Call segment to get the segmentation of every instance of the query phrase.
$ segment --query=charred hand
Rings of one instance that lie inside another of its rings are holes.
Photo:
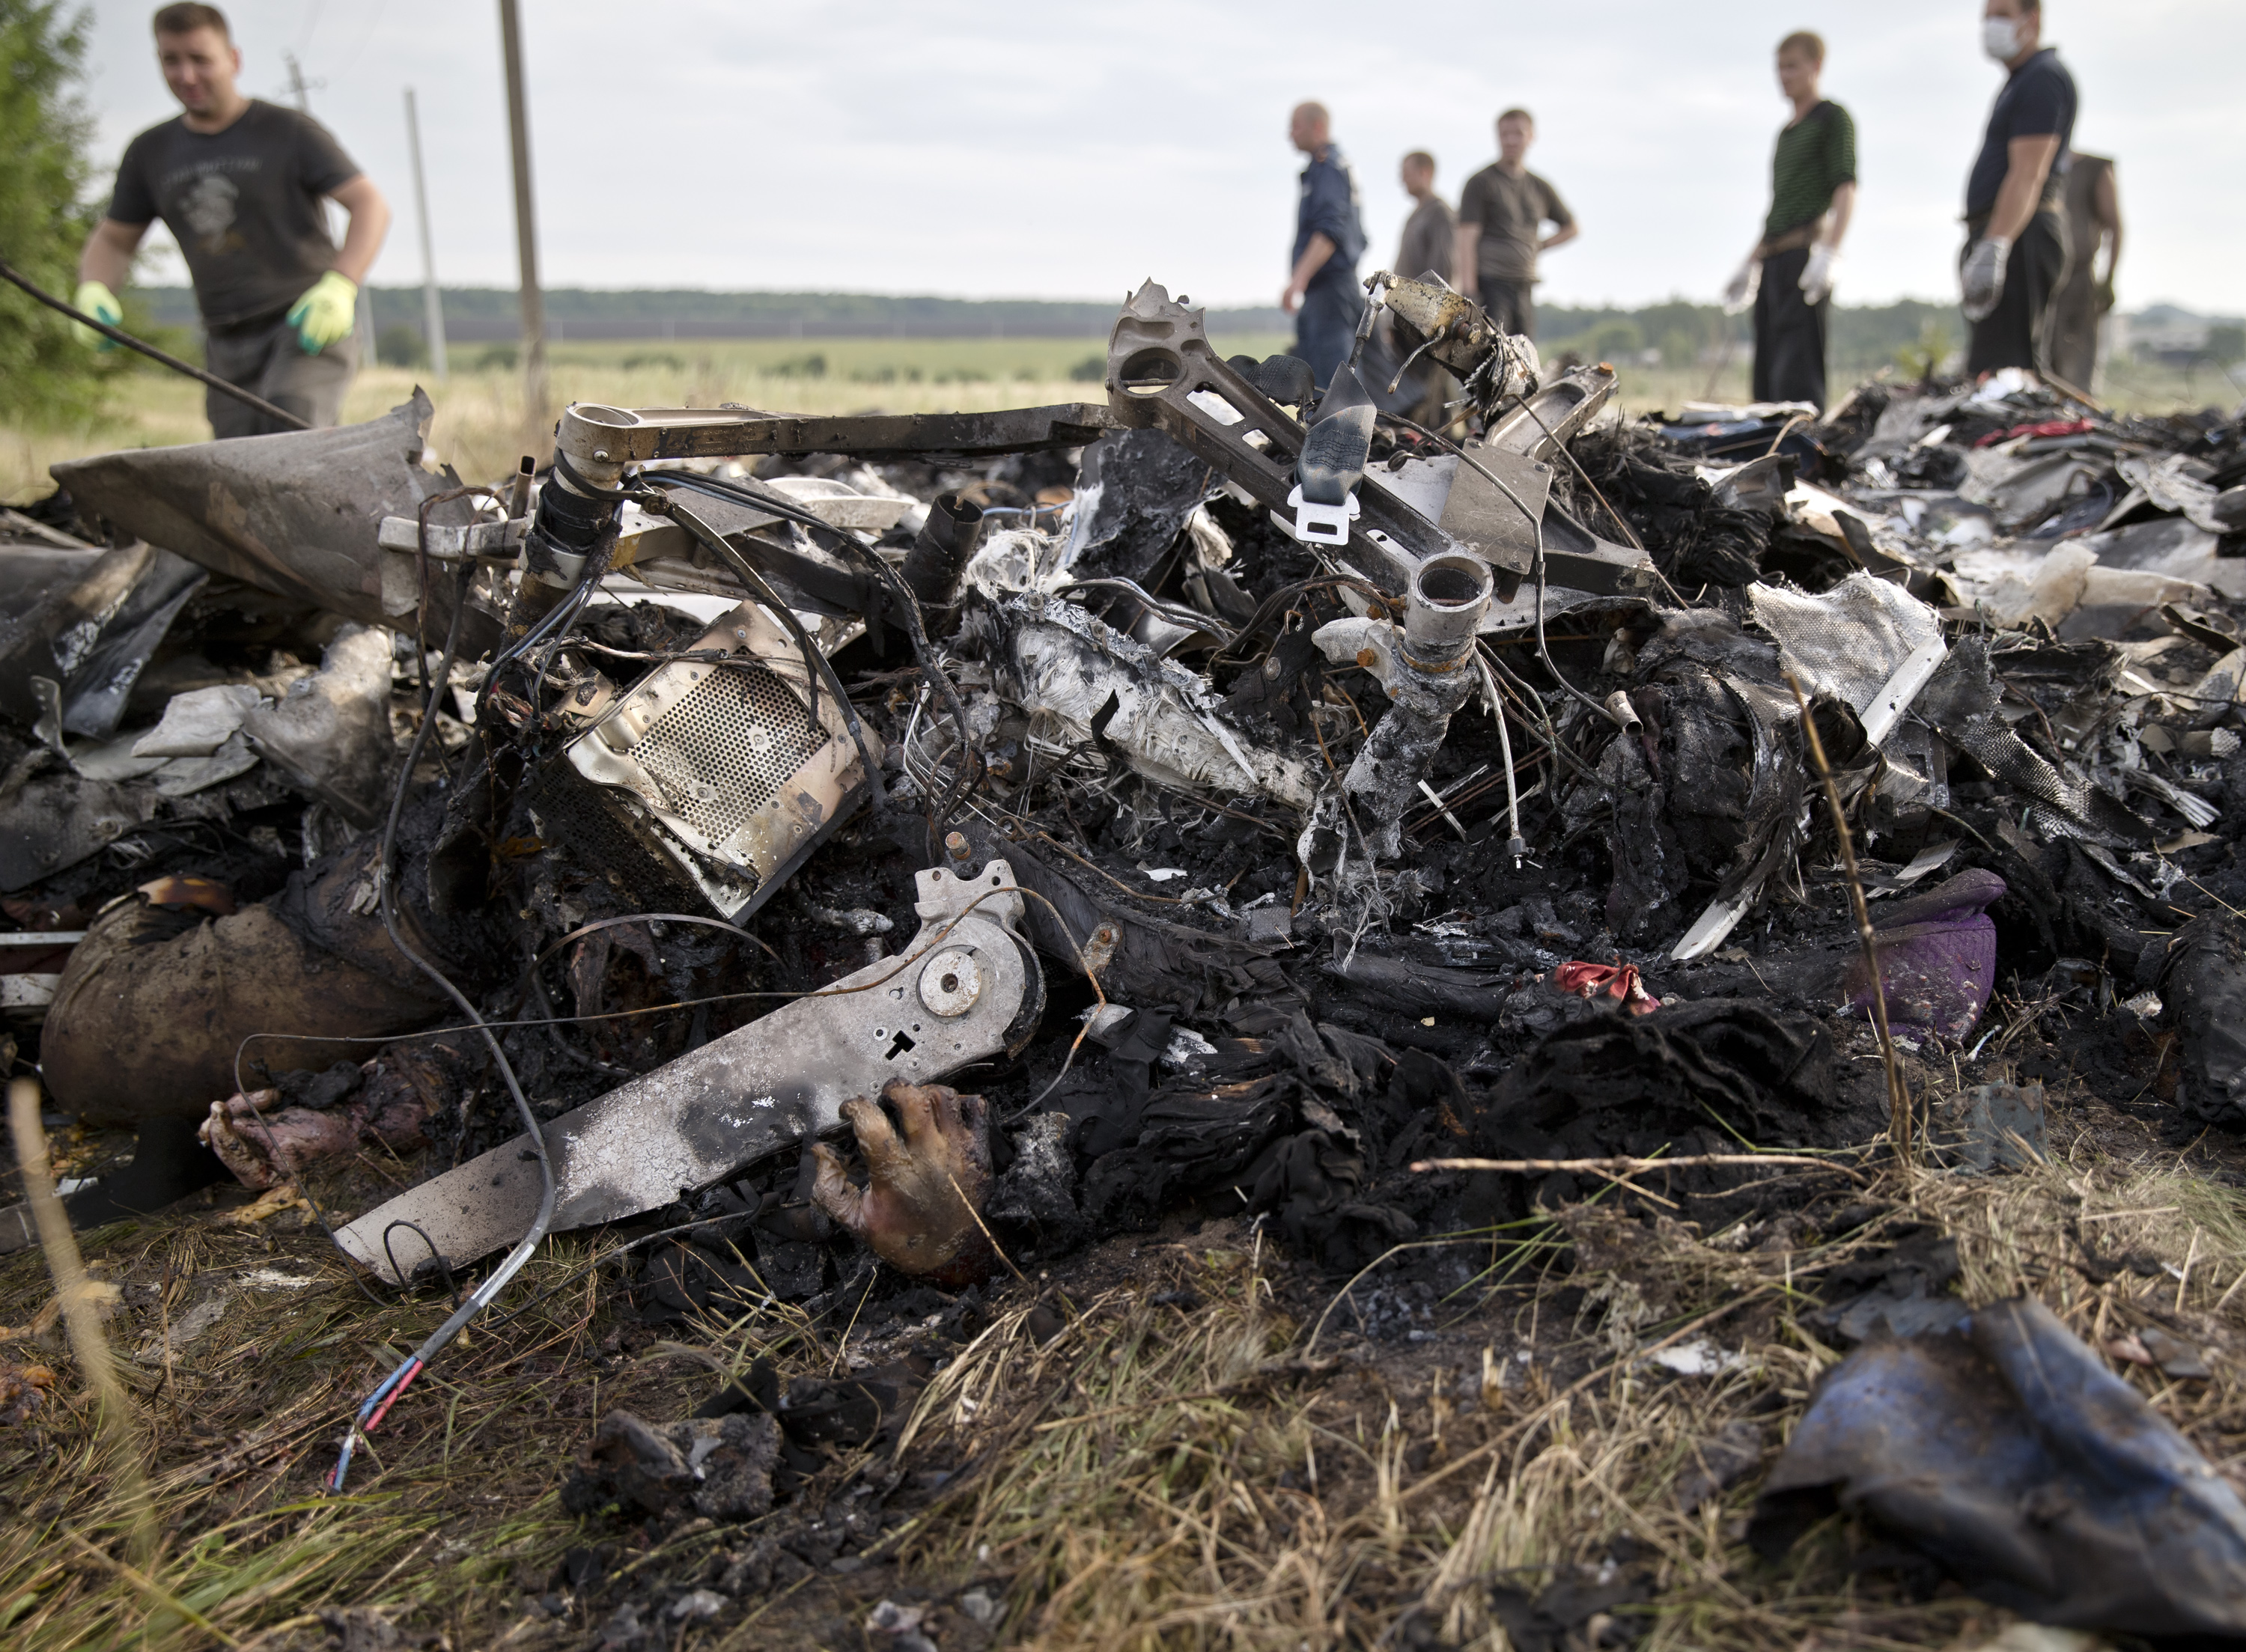
[[[978,1216],[990,1182],[986,1105],[980,1095],[963,1095],[940,1084],[920,1087],[894,1081],[884,1088],[883,1099],[895,1112],[902,1132],[882,1104],[860,1097],[841,1105],[870,1173],[868,1186],[853,1184],[841,1154],[823,1143],[813,1145],[818,1167],[813,1201],[901,1272],[955,1285],[969,1283],[986,1274],[995,1257]]]

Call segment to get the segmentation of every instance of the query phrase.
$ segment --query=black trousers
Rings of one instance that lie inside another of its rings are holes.
[[[2067,250],[2064,223],[2056,211],[2038,212],[2013,246],[2007,262],[2004,284],[1996,309],[1973,325],[1965,368],[1969,377],[2011,366],[2043,371],[2049,364],[2048,338],[2052,303],[2066,269]],[[1960,258],[1961,266],[1980,229],[1976,226]]]
[[[1758,402],[1803,401],[1824,409],[1827,397],[1827,327],[1830,297],[1814,306],[1807,303],[1799,283],[1810,255],[1810,248],[1798,248],[1766,257],[1753,309],[1754,348],[1752,377],[1752,399]]]
[[[1479,278],[1480,302],[1494,324],[1506,333],[1534,339],[1535,336],[1535,312],[1532,281],[1482,276]]]

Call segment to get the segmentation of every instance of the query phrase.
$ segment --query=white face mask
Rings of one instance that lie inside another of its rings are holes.
[[[1984,50],[1990,58],[2001,63],[2008,63],[2019,53],[2020,44],[2018,22],[2011,17],[1990,17],[1984,18],[1983,31]]]

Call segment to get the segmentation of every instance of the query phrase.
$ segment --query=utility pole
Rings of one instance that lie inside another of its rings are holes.
[[[520,275],[520,300],[525,369],[526,425],[534,434],[547,423],[547,391],[542,294],[539,282],[527,105],[517,0],[499,0],[509,118]]]
[[[435,264],[414,90],[411,86],[405,88],[405,103],[418,220],[424,265],[425,330],[433,376],[441,383],[448,378],[447,349],[440,295]]]
[[[290,93],[300,113],[309,114],[308,86],[303,76],[298,61],[293,52],[283,52],[283,60],[289,71]]]

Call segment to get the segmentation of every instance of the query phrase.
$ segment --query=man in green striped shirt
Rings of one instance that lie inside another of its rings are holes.
[[[1779,135],[1773,159],[1772,204],[1757,244],[1725,292],[1725,309],[1735,315],[1753,304],[1754,316],[1753,399],[1826,404],[1827,316],[1840,250],[1854,207],[1856,188],[1854,121],[1841,105],[1821,98],[1819,86],[1825,46],[1817,34],[1800,31],[1785,37],[1777,50],[1777,73],[1782,92],[1793,105],[1793,117]]]

